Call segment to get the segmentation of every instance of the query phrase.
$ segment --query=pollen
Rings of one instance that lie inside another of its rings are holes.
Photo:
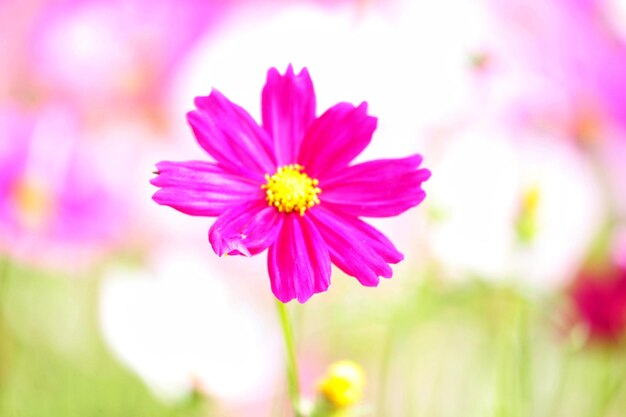
[[[266,192],[266,200],[270,206],[276,207],[278,211],[287,213],[298,212],[302,217],[306,210],[320,203],[319,196],[321,190],[318,186],[318,180],[310,177],[303,171],[303,167],[297,164],[290,164],[278,168],[274,175],[265,174],[265,178],[267,182],[262,187]]]

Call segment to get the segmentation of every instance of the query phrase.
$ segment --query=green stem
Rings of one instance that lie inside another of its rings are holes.
[[[277,308],[281,325],[286,352],[286,365],[289,394],[295,416],[300,417],[302,416],[300,409],[300,394],[297,364],[295,350],[295,345],[292,328],[285,304],[276,299]]]
[[[7,257],[1,260],[0,269],[0,301],[4,296],[5,288],[9,279],[9,276],[11,272],[11,260]]]
[[[510,413],[511,400],[509,396],[510,391],[509,386],[509,382],[510,378],[509,373],[511,364],[509,358],[511,350],[512,350],[506,334],[502,328],[503,324],[499,323],[500,329],[498,329],[497,340],[498,345],[497,350],[496,375],[496,403],[494,417],[507,417]]]
[[[562,400],[563,400],[566,386],[571,377],[573,354],[574,356],[574,350],[568,346],[567,349],[563,350],[561,355],[562,357],[558,379],[554,394],[551,399],[545,417],[551,417],[559,414]]]
[[[530,400],[530,350],[527,306],[523,297],[519,294],[509,294],[507,303],[511,303],[504,320],[500,325],[498,340],[497,389],[497,399],[494,416],[499,417],[521,417],[528,414],[528,408]]]
[[[6,327],[6,323],[4,319],[4,313],[6,293],[6,289],[10,274],[11,274],[11,260],[6,256],[1,262],[0,271],[0,391],[1,393],[8,371],[8,367],[10,362],[8,359],[8,333]]]
[[[602,417],[606,415],[610,409],[614,399],[616,398],[622,387],[625,379],[620,375],[616,380],[614,373],[614,359],[613,352],[606,350],[602,354],[602,379],[598,386],[600,391],[597,396],[594,406],[590,413],[590,417]]]
[[[531,379],[532,361],[530,337],[530,329],[529,304],[526,298],[520,294],[516,311],[517,345],[517,358],[516,362],[518,379],[518,387],[517,394],[519,397],[517,414],[519,417],[530,414],[529,408],[532,403],[532,384]]]
[[[387,401],[387,392],[392,363],[391,359],[393,350],[395,346],[398,335],[397,336],[396,326],[392,326],[389,327],[382,354],[382,360],[380,368],[380,374],[377,405],[378,405],[377,411],[378,411],[377,415],[386,415],[389,411]]]

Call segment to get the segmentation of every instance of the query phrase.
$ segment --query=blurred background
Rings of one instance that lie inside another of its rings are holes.
[[[334,269],[331,289],[301,306],[292,303],[303,394],[313,401],[318,380],[331,361],[355,360],[364,367],[368,380],[362,403],[347,412],[356,416],[623,416],[626,405],[624,332],[626,321],[626,2],[622,0],[385,0],[1,0],[0,15],[0,416],[82,416],[288,416],[283,351],[264,259],[217,259],[206,238],[212,219],[188,217],[151,201],[154,164],[162,160],[206,159],[185,121],[195,96],[207,95],[214,86],[260,121],[260,95],[268,68],[308,67],[315,85],[319,112],[340,101],[365,102],[380,122],[371,145],[359,160],[421,153],[434,176],[424,185],[428,196],[423,204],[397,218],[374,221],[406,256],[394,269],[394,277],[372,290]]]

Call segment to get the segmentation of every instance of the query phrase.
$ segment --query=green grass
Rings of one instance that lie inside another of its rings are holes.
[[[1,296],[0,323],[0,417],[82,417],[95,416],[118,417],[192,417],[204,415],[205,402],[195,397],[177,404],[168,404],[154,397],[139,379],[119,364],[109,352],[100,337],[97,319],[97,294],[98,284],[96,279],[52,277],[33,271],[13,266],[5,278]]]

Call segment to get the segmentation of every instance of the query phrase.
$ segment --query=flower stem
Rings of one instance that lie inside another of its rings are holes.
[[[6,294],[5,295],[8,280],[11,273],[11,267],[12,267],[10,259],[8,257],[1,259],[0,268],[0,391],[2,390],[8,371],[8,367],[10,362],[8,359],[8,334],[4,317],[4,310]]]
[[[606,348],[602,353],[601,372],[601,380],[598,385],[599,391],[596,396],[596,400],[589,415],[591,417],[602,417],[608,414],[613,403],[613,402],[619,393],[623,385],[625,380],[623,376],[623,372],[619,372],[619,377],[616,378],[616,374],[614,371],[615,366],[613,352]]]
[[[500,324],[498,339],[498,364],[496,377],[497,385],[497,398],[495,412],[495,417],[521,417],[528,414],[530,399],[530,351],[528,314],[526,302],[521,294],[514,293],[508,295],[507,306],[507,312],[504,316],[504,320]]]
[[[391,372],[393,351],[398,340],[397,326],[389,326],[384,345],[382,355],[382,359],[380,367],[380,376],[378,392],[378,403],[377,415],[384,415],[388,413],[389,406],[387,396],[388,387],[387,386],[389,382]]]
[[[565,394],[567,383],[571,378],[574,350],[570,347],[569,347],[561,352],[561,358],[562,356],[557,384],[549,404],[545,417],[551,417],[559,414],[560,408]]]
[[[301,417],[300,406],[300,391],[299,386],[298,371],[295,352],[295,345],[292,328],[285,304],[276,299],[276,303],[282,330],[286,353],[286,365],[289,394],[293,409],[296,417]]]

